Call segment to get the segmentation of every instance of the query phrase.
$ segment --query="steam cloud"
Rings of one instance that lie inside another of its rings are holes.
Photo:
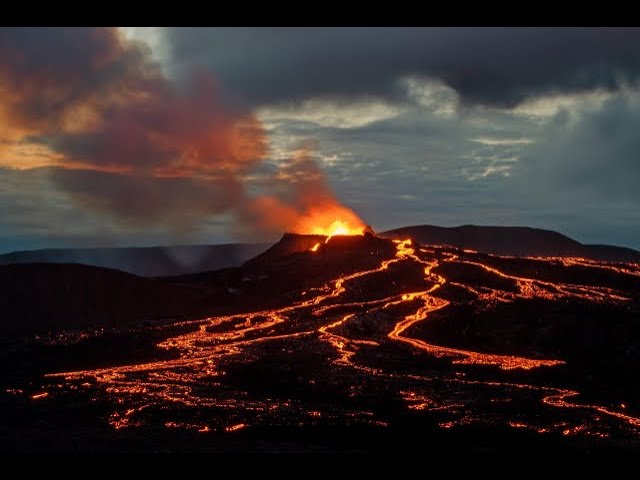
[[[240,214],[241,226],[257,231],[280,232],[286,230],[298,233],[312,233],[313,228],[321,225],[327,226],[337,218],[353,226],[363,225],[362,220],[350,209],[344,206],[336,199],[327,182],[324,173],[319,169],[312,156],[314,145],[308,141],[296,151],[290,160],[282,165],[278,174],[269,179],[269,189],[277,194],[258,197],[245,204]]]
[[[0,122],[7,127],[0,134],[0,154],[9,155],[8,148],[18,145],[37,145],[47,150],[55,160],[51,172],[52,181],[84,207],[111,215],[123,222],[135,225],[162,224],[178,232],[194,228],[207,216],[229,212],[236,218],[235,233],[241,235],[303,229],[320,207],[359,221],[357,215],[339,204],[331,192],[322,173],[314,163],[308,146],[263,182],[269,189],[269,195],[255,197],[248,194],[244,179],[266,158],[267,140],[261,124],[251,112],[226,100],[211,75],[196,71],[188,84],[179,86],[165,77],[151,59],[149,50],[141,43],[127,41],[116,28],[28,29],[0,29]]]

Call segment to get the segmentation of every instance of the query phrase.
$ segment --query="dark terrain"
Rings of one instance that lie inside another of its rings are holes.
[[[475,252],[482,243],[465,243],[465,249],[389,240],[371,235],[330,238],[286,234],[276,245],[239,267],[152,280],[110,270],[70,265],[20,265],[0,267],[0,304],[6,313],[2,346],[0,448],[5,451],[355,451],[472,452],[513,451],[638,452],[640,445],[640,391],[635,380],[640,374],[640,265],[632,263],[607,263],[569,254],[563,238],[554,247],[538,237],[526,257],[542,256],[537,248],[548,248],[544,258],[507,257]]]
[[[67,248],[18,251],[0,255],[0,265],[23,263],[73,263],[115,269],[141,276],[154,277],[183,275],[239,266],[268,249],[271,244],[257,243],[253,244],[237,244],[178,246],[94,248]],[[444,245],[502,255],[531,256],[559,256],[582,257],[605,261],[640,262],[640,252],[629,248],[605,245],[585,245],[554,231],[524,227],[503,227],[477,226],[443,227],[424,225],[400,228],[381,233],[382,238],[410,238],[427,245]]]
[[[467,225],[456,227],[443,227],[426,225],[399,228],[383,232],[381,236],[389,238],[406,238],[410,237],[421,243],[429,245],[443,245],[500,255],[523,256],[541,256],[582,257],[605,261],[632,262],[640,262],[640,252],[630,248],[606,245],[593,245],[583,244],[557,232],[542,229],[526,227],[481,226]]]
[[[244,262],[267,249],[270,244],[224,244],[220,245],[172,246],[142,247],[86,248],[50,249],[11,252],[0,256],[0,265],[28,263],[73,263],[115,269],[141,276],[153,277],[179,275],[239,266]]]

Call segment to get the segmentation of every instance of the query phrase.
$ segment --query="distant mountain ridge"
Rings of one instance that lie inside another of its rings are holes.
[[[59,255],[52,258],[78,258],[78,253],[94,252],[103,253],[95,258],[84,256],[83,260],[130,260],[138,268],[170,251],[175,255],[182,250],[184,263],[193,249],[204,255],[189,264],[204,269],[199,272],[159,278],[146,278],[121,271],[88,265],[61,263],[28,263],[28,255],[50,258],[50,250],[9,254],[0,258],[23,260],[15,264],[0,266],[0,311],[5,312],[0,327],[0,336],[26,335],[60,329],[82,329],[88,327],[117,327],[135,322],[165,318],[197,318],[211,314],[212,310],[235,308],[274,307],[295,298],[286,296],[301,286],[316,287],[340,274],[348,273],[358,268],[374,268],[381,258],[391,257],[395,251],[395,245],[385,238],[411,237],[421,244],[432,244],[476,250],[480,252],[517,256],[576,256],[619,261],[640,262],[640,252],[631,249],[602,245],[584,245],[556,232],[522,227],[485,227],[467,226],[448,228],[424,225],[403,228],[377,234],[352,237],[334,237],[326,244],[324,236],[284,234],[281,240],[268,248],[263,245],[251,245],[244,251],[236,245],[194,247],[52,250]],[[215,268],[224,263],[238,262],[234,268]],[[250,255],[253,251],[258,253],[241,263],[242,255]],[[308,252],[318,242],[321,246],[316,253]],[[101,250],[111,253],[112,257],[106,256]],[[167,263],[159,266],[168,270]],[[156,268],[153,273],[164,271]]]
[[[246,262],[261,261],[272,256],[280,256],[309,249],[317,242],[322,242],[325,237],[303,236],[284,234],[284,242],[269,243],[180,246],[48,249],[28,251],[18,251],[0,255],[0,266],[27,263],[72,263],[114,269],[145,277],[165,277],[186,275],[241,266]],[[389,238],[413,238],[420,243],[443,245],[500,255],[525,256],[561,256],[582,257],[605,261],[620,262],[640,262],[640,252],[630,248],[606,245],[593,245],[583,244],[555,231],[526,227],[481,226],[467,225],[456,227],[443,227],[428,225],[418,225],[389,230],[376,235]]]
[[[70,263],[115,269],[136,275],[150,277],[181,275],[238,266],[269,248],[270,244],[221,244],[219,245],[172,246],[138,247],[45,249],[29,251],[18,251],[0,255],[0,265],[28,263]]]
[[[483,226],[467,225],[455,227],[443,227],[428,225],[419,225],[395,229],[380,233],[380,236],[391,238],[405,238],[410,237],[423,244],[445,245],[459,248],[476,250],[480,252],[502,255],[523,256],[552,256],[583,257],[596,260],[620,262],[640,262],[640,252],[630,248],[606,245],[590,245],[581,243],[555,231],[526,227]]]
[[[198,302],[203,296],[197,289],[168,284],[161,280],[140,277],[117,270],[76,264],[42,263],[26,264],[0,265],[0,311],[4,312],[0,326],[0,337],[29,334],[66,329],[78,329],[120,326],[134,321],[155,320],[167,317],[184,318],[185,314],[198,312]]]

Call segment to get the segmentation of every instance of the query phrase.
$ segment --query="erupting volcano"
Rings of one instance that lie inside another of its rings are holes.
[[[35,371],[17,372],[6,366],[6,403],[21,404],[26,416],[10,420],[27,429],[51,408],[71,402],[80,414],[77,435],[92,440],[95,427],[126,442],[141,432],[161,442],[148,449],[165,448],[186,434],[204,450],[227,444],[230,435],[240,435],[245,446],[264,438],[278,449],[278,438],[296,442],[319,431],[332,432],[322,448],[336,449],[335,436],[346,430],[348,447],[389,438],[386,448],[408,448],[402,439],[415,437],[416,428],[428,429],[434,443],[442,442],[444,432],[454,431],[453,443],[509,442],[511,438],[525,439],[530,445],[548,445],[542,436],[596,439],[640,439],[640,395],[614,376],[606,368],[627,368],[639,354],[630,340],[639,314],[640,263],[606,263],[579,257],[529,257],[501,256],[439,244],[420,244],[415,238],[378,235],[352,210],[338,201],[307,149],[302,149],[280,167],[280,176],[289,182],[283,196],[242,197],[241,220],[261,231],[287,230],[279,242],[238,267],[154,280],[131,286],[157,299],[140,307],[145,319],[121,324],[110,320],[108,328],[55,332],[7,355],[43,356],[47,361],[8,361],[5,365],[40,365]],[[621,351],[611,352],[609,364],[591,348],[602,334],[602,317],[620,319],[613,331]],[[481,441],[467,433],[481,431]],[[574,343],[572,334],[586,340]],[[125,312],[136,304],[129,299]]]
[[[205,290],[210,315],[204,318],[164,320],[82,337],[63,335],[50,338],[47,349],[90,351],[89,369],[79,360],[49,363],[36,386],[11,385],[11,397],[36,406],[73,401],[77,409],[98,404],[103,428],[116,430],[124,438],[139,431],[170,439],[178,438],[163,432],[190,432],[206,445],[235,434],[249,443],[293,430],[298,440],[319,431],[349,431],[344,442],[378,442],[390,435],[385,448],[407,447],[405,434],[425,427],[434,440],[443,432],[460,432],[461,436],[447,437],[449,443],[508,442],[513,437],[539,447],[548,439],[559,439],[637,439],[640,435],[640,414],[633,391],[624,389],[606,369],[607,359],[590,357],[589,348],[581,350],[571,338],[548,333],[558,329],[586,334],[602,315],[637,316],[640,267],[636,264],[609,264],[581,258],[534,258],[498,256],[438,245],[422,245],[411,239],[388,239],[372,234],[357,216],[329,221],[333,212],[307,228],[308,235],[289,233],[267,251],[238,268],[171,279],[167,282]],[[101,352],[120,337],[138,338],[140,354],[134,362],[126,353],[116,359]],[[586,373],[601,379],[603,387],[596,390]],[[557,319],[579,317],[577,325]]]
[[[292,229],[294,233],[317,235],[322,235],[330,237],[336,235],[362,235],[366,228],[364,222],[354,213],[347,209],[342,211],[335,212],[332,210],[320,213],[314,212],[307,218],[301,222]],[[342,214],[342,218],[337,216]]]
[[[538,29],[356,28],[45,28],[1,27],[0,40],[0,452],[225,452],[350,451],[431,455],[491,451],[546,452],[640,450],[640,263],[638,219],[639,78],[640,30],[607,28]],[[564,233],[539,228],[561,224]],[[425,220],[459,226],[422,225]],[[522,226],[504,226],[513,218]]]

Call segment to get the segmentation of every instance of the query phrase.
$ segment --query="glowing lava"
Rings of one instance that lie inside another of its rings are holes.
[[[327,227],[316,227],[312,230],[311,234],[324,235],[330,237],[338,235],[363,235],[365,227],[364,225],[351,226],[348,222],[336,219]]]
[[[307,211],[304,215],[297,219],[291,231],[298,234],[319,235],[330,237],[338,235],[363,235],[367,227],[364,221],[352,210],[342,205],[336,204],[328,204],[322,202]]]
[[[358,223],[351,223],[347,221],[337,219],[327,226],[315,226],[309,232],[314,235],[322,235],[326,236],[325,243],[328,243],[333,236],[348,236],[363,235],[366,228],[363,222],[358,219]],[[316,243],[310,250],[311,252],[315,252],[319,249],[320,243]]]
[[[156,346],[172,353],[170,357],[142,363],[47,375],[63,390],[83,389],[99,398],[113,399],[116,410],[108,419],[114,429],[152,425],[161,417],[165,427],[230,433],[253,425],[289,424],[303,426],[341,415],[345,419],[371,425],[387,425],[386,421],[371,413],[369,399],[395,388],[407,407],[418,414],[447,415],[440,424],[441,429],[469,423],[501,423],[516,428],[528,428],[540,433],[556,431],[565,435],[640,436],[640,418],[606,405],[582,403],[579,392],[562,385],[552,386],[535,381],[537,377],[515,376],[518,371],[555,368],[565,363],[560,359],[532,358],[470,350],[431,343],[416,327],[464,300],[484,309],[496,304],[533,299],[551,301],[577,300],[590,303],[627,303],[626,293],[601,286],[566,283],[521,274],[507,257],[490,256],[434,246],[422,246],[410,239],[394,240],[366,266],[348,269],[315,287],[300,290],[300,297],[280,307],[168,324],[166,329],[177,329]],[[345,388],[353,404],[342,409],[332,406],[324,410],[295,396],[284,400],[240,390],[224,378],[241,364],[253,371],[257,362],[270,361],[274,354],[280,355],[283,370],[295,363],[298,354],[310,355],[318,352],[320,377],[301,370],[297,378],[320,390],[322,384]],[[305,232],[323,235],[362,235],[366,226],[359,220],[321,216]],[[588,267],[606,269],[616,275],[640,276],[640,265],[619,267],[593,262]],[[461,268],[474,268],[492,281],[468,283],[466,276],[454,277]],[[543,264],[569,268],[583,259],[537,259]],[[428,357],[450,360],[441,372],[428,363]],[[419,272],[414,283],[403,285],[403,272]],[[513,408],[495,409],[499,401],[522,406],[526,412]],[[474,379],[479,366],[491,367]],[[317,251],[322,244],[318,242],[310,250]],[[374,246],[364,252],[371,256]],[[47,394],[37,393],[35,399]]]

